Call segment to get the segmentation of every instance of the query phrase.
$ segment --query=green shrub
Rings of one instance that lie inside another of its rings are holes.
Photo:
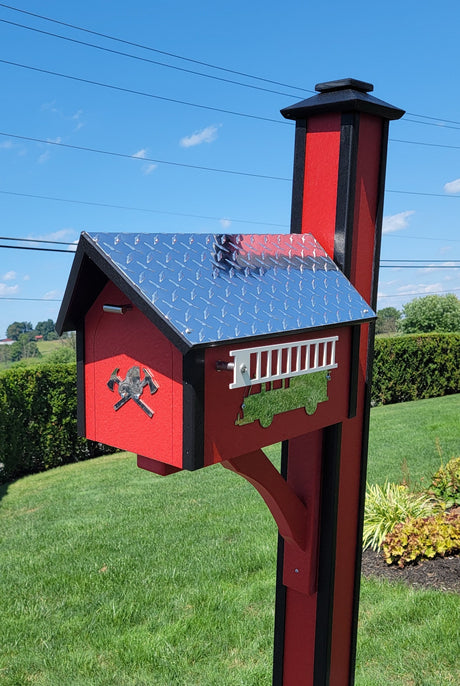
[[[460,505],[460,457],[453,458],[444,466],[442,465],[434,475],[429,490],[429,494],[444,502],[447,508],[449,508],[455,505]]]
[[[368,485],[366,495],[363,534],[363,549],[370,547],[374,550],[378,550],[386,536],[393,530],[396,525],[410,517],[425,517],[433,513],[433,505],[425,496],[412,494],[406,486],[392,483],[386,483],[383,487],[376,485]]]
[[[408,563],[413,563],[422,558],[432,558],[439,556],[451,555],[460,552],[460,508],[448,512],[440,513],[429,517],[411,518],[402,523],[397,524],[391,533],[387,535],[382,546],[385,559],[388,564],[397,562],[399,567],[403,567]]]
[[[26,368],[16,367],[0,373],[0,481],[7,481],[25,474],[39,471],[113,451],[113,449],[86,440],[77,436],[76,421],[76,364],[49,365]]]
[[[417,334],[375,339],[375,343],[371,397],[373,405],[398,403],[426,398],[439,397],[460,392],[460,368],[458,364],[460,357],[460,334]]]

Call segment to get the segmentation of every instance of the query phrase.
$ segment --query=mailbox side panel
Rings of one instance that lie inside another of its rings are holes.
[[[276,346],[312,339],[338,337],[335,352],[337,367],[327,372],[321,372],[320,389],[308,390],[317,383],[310,378],[314,375],[299,376],[285,383],[281,381],[244,388],[228,388],[233,379],[233,371],[217,371],[215,367],[236,359],[230,352],[239,349],[251,348],[255,344],[245,343],[210,348],[205,351],[205,404],[204,465],[226,460],[281,441],[296,437],[339,422],[348,417],[353,401],[353,386],[354,340],[353,327],[342,327],[331,329],[265,341]],[[321,399],[316,406],[308,400],[302,405],[297,399],[298,395],[307,393]],[[268,403],[275,410],[272,417],[262,416]],[[301,390],[299,386],[306,383],[306,390]],[[326,373],[331,377],[326,382]]]
[[[183,444],[183,418],[182,355],[172,344],[112,283],[108,283],[87,313],[85,320],[85,362],[84,367],[85,389],[85,434],[87,438],[139,454],[182,469]],[[129,306],[123,314],[103,311],[104,305]]]

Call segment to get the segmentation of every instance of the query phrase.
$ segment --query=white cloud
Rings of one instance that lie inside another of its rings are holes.
[[[231,225],[231,221],[227,219],[220,219],[219,221],[222,227],[222,228],[226,229],[230,227]]]
[[[23,280],[26,281],[30,281],[30,277],[31,279],[30,275],[24,275]]]
[[[2,279],[5,281],[10,281],[15,279],[16,277],[16,272],[14,271],[10,271],[3,275]]]
[[[84,122],[82,120],[83,110],[79,109],[76,113],[71,116],[71,120],[77,123],[76,124],[74,130],[74,131],[78,131],[79,130],[84,126]]]
[[[409,211],[405,211],[392,215],[383,218],[383,233],[388,233],[398,231],[406,228],[409,224],[409,219],[415,212],[410,210]]]
[[[457,179],[450,182],[448,182],[444,185],[444,189],[445,193],[450,194],[456,194],[460,193],[460,178]]]
[[[152,173],[157,167],[158,165],[151,163],[152,164],[148,164],[144,165],[142,170],[144,175],[148,175]]]
[[[43,299],[48,300],[56,299],[60,299],[61,295],[60,291],[56,290],[53,290],[48,292],[43,295]]]
[[[419,295],[430,294],[436,291],[442,290],[442,285],[439,281],[438,283],[422,284],[407,284],[397,290],[400,295],[411,294],[417,294]]]
[[[147,156],[147,149],[143,148],[145,149],[141,149],[132,155],[133,158],[145,159]]]
[[[180,141],[180,146],[186,148],[191,147],[205,143],[211,143],[217,139],[218,126],[211,125],[201,130],[194,132],[192,135],[183,137]]]
[[[13,142],[11,140],[7,140],[0,143],[0,149],[12,149],[14,146]]]
[[[18,292],[19,288],[19,285],[9,286],[7,284],[0,282],[0,296],[5,296],[12,295]]]

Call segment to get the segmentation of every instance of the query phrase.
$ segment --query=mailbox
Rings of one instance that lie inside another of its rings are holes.
[[[389,120],[399,119],[404,112],[370,95],[373,85],[350,78],[316,85],[317,95],[281,111],[284,117],[296,121],[291,234],[184,234],[82,233],[57,323],[57,331],[77,330],[78,424],[81,435],[137,453],[139,467],[164,475],[183,469],[194,470],[218,462],[252,482],[267,503],[279,529],[273,673],[273,686],[351,686],[354,681],[362,532],[365,490],[373,341]],[[281,472],[277,471],[260,448],[282,440]]]
[[[77,328],[79,341],[80,428],[88,438],[138,453],[139,466],[161,473],[183,468],[192,470],[241,455],[342,420],[352,413],[356,357],[353,353],[361,324],[376,316],[311,234],[247,235],[84,233],[80,240],[58,325],[62,329]]]

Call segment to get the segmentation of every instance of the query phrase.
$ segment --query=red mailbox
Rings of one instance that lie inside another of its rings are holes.
[[[248,479],[262,495],[279,526],[279,538],[273,686],[351,686],[354,672],[370,397],[369,393],[380,246],[388,123],[404,112],[369,95],[372,84],[346,79],[315,86],[319,94],[281,112],[296,123],[291,234],[234,235],[224,234],[82,234],[57,323],[57,331],[77,330],[78,422],[82,436],[138,453],[138,466],[164,475],[182,469],[194,470],[218,462]],[[271,464],[260,448],[283,441],[281,475]]]
[[[82,431],[88,438],[138,453],[140,466],[163,473],[173,468],[194,469],[249,453],[264,446],[298,436],[339,421],[354,413],[356,388],[354,366],[358,362],[354,351],[361,323],[374,319],[374,313],[311,235],[102,234],[81,236],[63,307],[61,328],[78,329],[81,397],[79,408]]]

